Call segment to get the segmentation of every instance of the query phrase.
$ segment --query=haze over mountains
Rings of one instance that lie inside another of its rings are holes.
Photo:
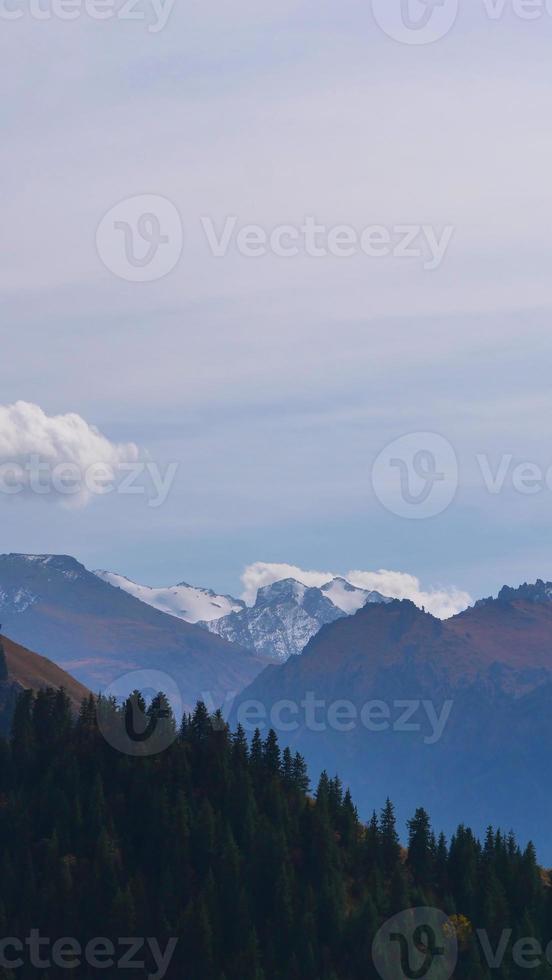
[[[160,611],[100,579],[71,556],[34,555],[0,555],[0,617],[5,631],[12,639],[49,657],[95,692],[117,678],[143,669],[164,672],[178,687],[184,705],[192,707],[198,698],[211,699],[214,705],[223,704],[253,678],[264,666],[264,662],[252,653],[211,634],[206,630]],[[131,689],[136,685],[130,676],[129,682]]]
[[[338,577],[318,588],[309,588],[294,580],[277,581],[258,590],[256,601],[250,608],[244,601],[183,583],[169,588],[150,588],[108,571],[91,572],[69,555],[0,555],[0,613],[7,631],[14,639],[55,659],[62,667],[96,692],[123,675],[142,669],[165,671],[177,684],[184,702],[189,707],[200,697],[215,705],[228,703],[271,660],[281,661],[298,654],[321,626],[353,612],[367,602],[388,602],[381,594],[356,587]]]
[[[4,735],[8,734],[15,702],[19,693],[26,689],[38,690],[47,687],[57,688],[63,687],[71,702],[73,709],[77,711],[83,698],[89,694],[87,688],[46,658],[38,655],[27,649],[0,635],[0,734]]]
[[[288,578],[260,587],[253,605],[189,585],[141,593],[166,607],[172,602],[178,617],[128,593],[145,588],[105,573],[95,575],[69,556],[0,555],[0,617],[4,630],[14,641],[51,658],[47,673],[57,685],[56,664],[95,692],[122,675],[129,676],[129,690],[135,687],[133,671],[159,671],[179,688],[183,707],[190,708],[198,698],[223,708],[234,724],[247,703],[256,702],[254,723],[278,728],[281,740],[304,754],[313,772],[324,769],[341,774],[365,816],[376,802],[390,794],[404,819],[421,803],[447,831],[456,825],[459,812],[481,832],[490,823],[516,827],[525,838],[534,838],[544,856],[552,862],[548,815],[552,808],[552,786],[545,773],[552,750],[552,583],[503,588],[497,598],[482,599],[464,612],[442,621],[407,601],[391,600],[336,578],[318,588]],[[12,704],[15,673],[2,681],[5,704]],[[272,708],[284,704],[288,707],[274,719]],[[196,618],[204,610],[212,618],[201,621]]]
[[[367,602],[384,602],[391,601],[377,593],[356,588],[343,580],[336,579],[321,588],[309,587],[292,579],[279,581],[259,589],[254,606],[205,624],[209,630],[234,642],[253,648],[260,654],[283,661],[292,656],[300,654],[309,641],[321,627],[355,611]]]
[[[534,586],[503,589],[498,598],[487,600],[447,621],[440,621],[406,601],[366,606],[353,615],[323,627],[301,655],[278,667],[269,666],[242,694],[233,707],[232,721],[247,719],[247,706],[254,702],[252,718],[280,727],[280,736],[305,755],[313,771],[339,772],[364,813],[386,792],[396,803],[403,821],[419,802],[435,813],[438,824],[451,831],[460,814],[482,832],[489,823],[516,827],[526,839],[533,838],[548,860],[552,860],[549,827],[552,789],[546,770],[552,747],[552,586],[539,582]]]
[[[94,573],[104,580],[162,611],[178,616],[188,622],[195,623],[228,640],[268,658],[283,661],[290,656],[299,654],[310,639],[322,626],[344,615],[352,614],[368,602],[383,602],[390,601],[378,592],[357,587],[338,576],[319,587],[309,587],[293,578],[282,579],[258,589],[254,604],[248,607],[242,599],[218,595],[211,590],[193,587],[183,583],[174,587],[156,588],[139,585],[120,575],[104,571]]]

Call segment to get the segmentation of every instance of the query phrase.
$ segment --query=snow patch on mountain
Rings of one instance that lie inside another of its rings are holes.
[[[24,588],[17,588],[15,589],[8,589],[0,590],[0,611],[6,611],[19,613],[23,612],[38,601],[38,597],[28,590]]]
[[[470,604],[470,596],[455,589],[423,591],[418,579],[405,573],[389,572],[352,572],[345,577],[324,572],[306,572],[293,565],[258,562],[247,566],[242,577],[244,588],[242,600],[184,583],[169,587],[155,588],[138,584],[121,575],[106,571],[96,571],[96,575],[105,582],[166,613],[202,627],[230,641],[279,661],[300,653],[321,627],[343,616],[353,615],[368,603],[385,603],[397,598],[407,598],[436,615],[446,618]]]
[[[376,591],[358,587],[340,577],[328,579],[320,588],[290,577],[257,588],[248,605],[242,600],[184,583],[170,587],[155,588],[138,584],[121,575],[107,571],[97,570],[94,574],[105,582],[164,612],[198,625],[223,638],[268,657],[282,661],[293,655],[298,655],[322,626],[343,616],[353,614],[368,602],[384,602],[391,601]]]
[[[371,591],[357,587],[341,577],[336,577],[329,582],[322,586],[321,590],[333,604],[345,613],[349,615],[353,614],[368,603],[378,603],[392,601],[388,598],[383,596],[380,592],[373,590]]]
[[[124,576],[104,570],[97,570],[93,573],[109,584],[125,591],[142,601],[164,612],[193,624],[200,622],[207,623],[243,609],[245,604],[241,600],[225,595],[218,595],[212,590],[191,586],[184,582],[174,586],[156,588],[137,584]]]

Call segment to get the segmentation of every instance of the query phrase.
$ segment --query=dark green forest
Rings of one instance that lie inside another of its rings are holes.
[[[2,945],[2,978],[67,976],[78,955],[65,947],[65,967],[47,966],[53,943],[69,936],[84,949],[93,937],[108,940],[92,966],[83,962],[72,973],[80,977],[113,976],[118,964],[128,976],[150,976],[195,980],[369,980],[378,977],[371,946],[380,926],[394,914],[410,907],[431,906],[446,912],[459,943],[458,980],[525,977],[528,970],[513,963],[512,946],[522,937],[533,937],[545,948],[552,937],[552,891],[531,845],[522,851],[513,836],[490,830],[482,843],[463,825],[449,842],[433,833],[428,816],[422,808],[411,817],[408,840],[401,846],[390,801],[367,825],[360,821],[350,796],[337,779],[324,774],[311,790],[303,758],[281,749],[274,732],[247,740],[242,730],[231,733],[219,713],[211,717],[201,702],[178,730],[162,694],[147,708],[151,725],[160,725],[173,741],[162,753],[130,756],[113,748],[99,731],[95,700],[85,701],[76,719],[64,692],[49,690],[19,696],[10,739],[0,741],[0,939],[19,937],[25,948]],[[490,969],[476,931],[484,928],[494,951],[505,929],[509,931],[502,966]],[[162,952],[174,940],[170,963],[159,969],[149,944],[137,952],[119,938],[153,937]],[[110,704],[113,725],[124,724],[139,698],[119,709]],[[530,973],[536,978],[552,977],[545,957]],[[26,941],[34,930],[48,939],[39,949]],[[22,963],[12,968],[5,964],[20,956]],[[137,967],[117,962],[128,955]],[[41,956],[42,967],[29,960]]]

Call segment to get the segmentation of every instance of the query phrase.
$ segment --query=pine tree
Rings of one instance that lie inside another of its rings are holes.
[[[267,773],[272,776],[276,776],[280,774],[281,768],[281,755],[276,732],[271,728],[263,745],[263,760]]]
[[[409,839],[407,864],[412,873],[415,883],[419,886],[426,886],[432,882],[434,870],[435,847],[432,835],[429,816],[423,808],[419,808],[412,819],[408,821]]]
[[[382,853],[383,865],[385,873],[391,877],[400,859],[400,846],[398,834],[396,828],[396,822],[394,806],[388,798],[382,811],[380,821],[380,838]]]
[[[304,760],[285,747],[281,756],[276,736],[254,736],[250,751],[243,730],[230,735],[226,723],[199,704],[164,753],[129,756],[114,749],[97,728],[96,703],[88,698],[74,720],[63,692],[45,691],[36,696],[26,692],[18,699],[10,741],[0,739],[0,935],[24,936],[38,924],[46,935],[153,935],[164,945],[172,935],[180,938],[166,977],[215,980],[377,980],[371,945],[382,924],[394,913],[423,904],[446,911],[458,941],[459,957],[454,976],[461,980],[521,980],[509,959],[491,978],[478,945],[476,929],[484,929],[495,947],[504,928],[512,928],[512,943],[529,934],[547,947],[552,931],[552,901],[548,875],[539,866],[532,844],[522,852],[513,837],[490,828],[482,845],[470,829],[461,825],[448,844],[443,834],[436,841],[426,811],[418,809],[409,824],[408,852],[401,851],[392,804],[388,800],[379,819],[375,813],[367,826],[361,825],[352,798],[339,781],[323,772],[312,800]],[[168,702],[159,694],[148,707],[135,699],[148,724],[163,724]],[[103,709],[121,722],[128,707],[104,699]],[[546,962],[533,971],[537,980],[551,980],[551,967]]]
[[[301,754],[296,751],[293,761],[293,783],[298,793],[302,795],[308,794],[310,789],[310,783],[305,760]]]

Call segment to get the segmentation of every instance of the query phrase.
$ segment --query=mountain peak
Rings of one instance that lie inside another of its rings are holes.
[[[521,585],[516,589],[511,587],[505,586],[500,590],[498,597],[498,601],[503,602],[509,602],[518,599],[536,603],[550,602],[552,599],[552,583],[539,579],[533,584],[525,583]]]
[[[211,621],[243,608],[244,602],[227,595],[219,595],[212,590],[193,586],[183,582],[173,586],[156,587],[141,585],[122,575],[103,570],[96,570],[94,574],[108,584],[124,591],[143,602],[155,608],[192,624]]]
[[[552,602],[552,582],[546,582],[540,578],[534,583],[524,583],[518,587],[503,586],[499,592],[496,598],[492,597],[484,598],[477,601],[474,608],[479,608],[496,603],[511,603],[515,601],[520,601],[531,602],[537,604],[542,604]]]
[[[346,614],[353,614],[365,605],[371,603],[386,603],[391,601],[378,592],[371,591],[355,585],[342,577],[338,576],[323,585],[321,590],[330,600],[336,606]]]
[[[14,585],[13,599],[15,606],[19,606],[20,610],[33,602],[35,598],[34,594],[29,590],[29,586],[34,587],[33,583],[61,575],[65,580],[74,581],[85,577],[89,574],[84,566],[72,556],[59,554],[29,554],[12,553],[0,555],[0,565],[3,571],[3,575],[13,579]],[[1,597],[4,601],[8,598],[8,593],[4,592]]]
[[[258,590],[255,604],[267,601],[272,601],[276,598],[291,599],[302,601],[309,587],[290,577],[290,578],[278,580],[267,585],[260,587]]]
[[[241,645],[254,649],[260,654],[282,661],[300,653],[312,637],[324,625],[342,617],[344,613],[320,588],[308,586],[291,577],[273,582],[259,588],[254,605],[207,624],[210,631]]]
[[[342,576],[336,576],[322,586],[322,591],[326,590],[334,584],[338,584],[342,585],[345,591],[351,591],[353,592],[357,590],[357,587],[353,585]]]
[[[422,622],[441,624],[442,622],[425,609],[420,607],[411,600],[406,598],[402,599],[393,598],[391,599],[384,599],[380,602],[368,602],[358,611],[357,616],[370,617],[380,616],[385,619],[398,618],[404,623],[413,623],[417,621]]]
[[[351,583],[341,577],[335,577],[320,587],[307,585],[292,577],[277,580],[259,588],[254,605],[236,613],[207,624],[210,630],[236,643],[254,648],[257,652],[282,661],[301,653],[320,629],[348,615],[354,614],[366,604],[387,603],[392,601],[375,592],[370,592]]]
[[[12,561],[23,562],[34,565],[47,565],[58,570],[64,570],[68,569],[73,570],[86,571],[85,567],[76,559],[70,555],[60,554],[38,554],[11,553],[0,555],[0,560],[14,562]]]

